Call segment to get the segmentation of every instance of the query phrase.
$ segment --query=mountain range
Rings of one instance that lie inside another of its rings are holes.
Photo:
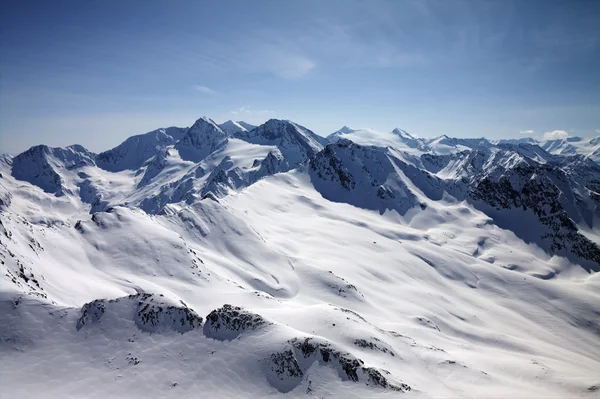
[[[0,269],[4,278],[0,291],[0,308],[5,321],[0,328],[4,392],[13,397],[37,396],[62,397],[78,392],[92,397],[121,396],[336,397],[441,396],[464,397],[557,397],[595,395],[600,389],[600,311],[600,137],[539,141],[533,139],[497,140],[440,137],[421,139],[398,128],[390,132],[344,127],[325,138],[293,121],[271,119],[258,127],[236,120],[219,124],[204,116],[188,128],[169,127],[130,137],[115,148],[96,154],[77,144],[62,149],[38,145],[14,157],[0,157]]]

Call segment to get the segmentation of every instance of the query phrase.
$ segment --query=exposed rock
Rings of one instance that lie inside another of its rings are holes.
[[[209,337],[220,340],[232,340],[236,338],[246,331],[251,331],[259,329],[268,325],[272,324],[264,319],[259,315],[251,312],[239,307],[227,304],[222,307],[211,312],[206,318],[206,322],[204,326],[204,334]]]
[[[341,378],[356,382],[361,382],[371,386],[396,391],[406,392],[412,389],[405,383],[391,383],[386,376],[390,375],[388,371],[365,366],[363,361],[350,353],[342,352],[326,341],[321,341],[310,338],[294,338],[288,342],[292,348],[271,355],[272,369],[281,380],[286,376],[296,380],[300,379],[315,360],[320,363],[330,365],[337,370]]]
[[[84,305],[76,325],[77,330],[100,323],[108,311],[116,312],[120,318],[130,318],[140,330],[150,333],[159,333],[171,330],[182,334],[199,328],[202,324],[202,318],[181,301],[178,305],[170,301],[166,301],[164,297],[146,293],[141,293],[111,300],[103,299],[98,299]]]

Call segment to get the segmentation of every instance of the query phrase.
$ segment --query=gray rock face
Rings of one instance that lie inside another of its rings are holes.
[[[204,334],[208,337],[220,340],[232,340],[237,338],[245,332],[257,330],[265,327],[271,324],[259,315],[246,310],[240,307],[227,304],[222,307],[211,312],[206,318],[206,322],[204,326]]]
[[[364,361],[351,354],[337,349],[329,342],[312,338],[295,338],[288,341],[288,346],[280,352],[271,354],[269,361],[270,370],[273,375],[274,385],[281,391],[286,392],[292,389],[302,380],[309,367],[316,361],[324,365],[329,365],[337,371],[341,379],[393,391],[406,392],[412,390],[409,385],[402,383],[394,383],[389,380],[390,373],[387,371],[365,366]]]
[[[202,324],[202,317],[198,316],[195,312],[182,302],[175,304],[166,301],[164,297],[153,294],[141,293],[111,300],[99,299],[86,304],[82,307],[81,314],[76,324],[77,331],[103,323],[105,328],[110,328],[110,323],[116,318],[124,318],[133,321],[139,330],[149,333],[162,333],[170,331],[174,331],[182,334],[200,328]]]
[[[228,136],[213,120],[204,117],[197,120],[188,130],[183,138],[175,145],[175,149],[178,150],[182,159],[195,162],[199,162],[215,150],[224,143]]]

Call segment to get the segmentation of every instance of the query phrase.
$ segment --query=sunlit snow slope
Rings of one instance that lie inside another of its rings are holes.
[[[375,141],[379,134],[345,128],[327,141],[299,124],[274,119],[256,128],[241,122],[217,123],[202,117],[189,128],[167,128],[132,137],[118,147],[98,155],[81,147],[51,148],[41,145],[15,157],[0,157],[0,338],[0,397],[141,397],[315,397],[464,397],[593,398],[600,394],[600,166],[587,156],[551,154],[533,143],[504,143],[443,137],[424,142],[397,128],[384,146]]]

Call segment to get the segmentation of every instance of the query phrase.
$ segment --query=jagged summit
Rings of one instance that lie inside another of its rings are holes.
[[[95,162],[96,154],[91,153],[81,145],[73,145],[63,148],[54,148],[42,145],[32,147],[12,159],[12,175],[17,179],[27,181],[41,188],[45,191],[60,196],[71,191],[71,188],[66,186],[64,175],[70,171],[85,166],[95,166]]]
[[[376,210],[382,213],[392,209],[403,215],[410,209],[418,205],[419,201],[412,191],[405,184],[397,173],[392,160],[388,157],[386,149],[379,147],[361,146],[347,139],[341,139],[334,143],[330,144],[310,160],[310,175],[315,188],[327,199],[338,202],[346,202],[359,207]]]
[[[179,153],[182,159],[198,162],[207,156],[217,148],[228,136],[211,118],[203,117],[197,120],[188,130],[185,135],[175,146]]]
[[[296,164],[315,155],[327,143],[325,139],[306,128],[289,120],[270,119],[262,125],[248,132],[239,132],[234,136],[250,143],[261,145],[273,145],[278,147],[284,157],[288,160],[290,164]]]

